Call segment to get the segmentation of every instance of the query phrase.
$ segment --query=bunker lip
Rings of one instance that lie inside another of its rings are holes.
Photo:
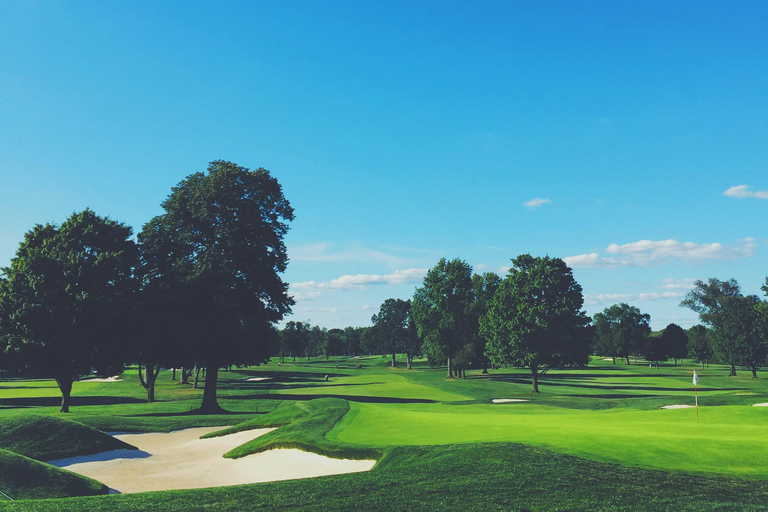
[[[500,399],[491,399],[492,403],[506,403],[525,402],[530,402],[530,400],[528,399],[505,398],[504,398]]]
[[[98,383],[115,382],[119,382],[123,380],[124,379],[119,378],[119,376],[112,376],[114,377],[100,378],[88,378],[77,381],[80,382],[94,382]]]
[[[674,409],[693,408],[694,406],[695,405],[681,404],[673,404],[671,405],[667,405],[660,407],[663,409]]]
[[[752,406],[759,407],[768,407],[768,402],[764,402],[766,403],[761,403],[755,404]]]
[[[98,480],[117,492],[128,493],[163,490],[217,487],[368,471],[375,465],[376,460],[351,460],[333,459],[319,455],[294,449],[276,449],[236,459],[225,459],[222,455],[232,449],[275,429],[257,429],[201,440],[201,436],[227,427],[199,427],[164,433],[122,434],[114,436],[139,448],[131,454],[118,450],[86,456],[50,461],[48,463]]]

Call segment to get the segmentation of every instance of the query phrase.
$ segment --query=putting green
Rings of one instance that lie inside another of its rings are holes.
[[[604,410],[578,410],[526,403],[496,405],[392,404],[350,403],[350,411],[327,435],[328,440],[364,445],[427,445],[484,442],[516,442],[543,447],[600,461],[679,471],[723,474],[735,476],[768,479],[768,437],[765,432],[768,421],[768,409],[745,406],[706,407],[700,409],[700,420],[697,424],[694,409],[654,410],[638,410],[623,408]]]

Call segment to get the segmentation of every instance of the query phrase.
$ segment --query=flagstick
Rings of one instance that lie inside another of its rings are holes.
[[[697,424],[699,421],[698,405],[697,392],[697,385],[695,385],[695,394],[696,410],[696,414]]]

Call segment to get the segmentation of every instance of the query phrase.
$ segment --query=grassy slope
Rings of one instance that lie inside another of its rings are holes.
[[[15,500],[24,499],[36,499],[107,494],[109,488],[96,481],[5,450],[0,450],[0,490]],[[6,499],[0,496],[0,501]]]
[[[50,416],[34,415],[16,416],[4,419],[0,424],[0,449],[5,449],[38,460],[50,460],[90,454],[118,449],[136,449],[134,447],[91,427],[66,419]]]

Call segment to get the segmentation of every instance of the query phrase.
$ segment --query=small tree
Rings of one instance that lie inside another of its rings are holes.
[[[480,332],[487,339],[486,354],[493,363],[500,366],[512,366],[529,369],[532,375],[533,393],[539,393],[538,377],[553,367],[580,367],[588,363],[592,333],[591,320],[582,310],[583,302],[582,290],[573,277],[571,270],[562,259],[545,257],[534,258],[527,253],[512,260],[513,266],[492,299],[487,312],[480,320]]]
[[[665,361],[668,359],[667,354],[667,348],[662,335],[660,333],[655,335],[649,335],[646,339],[644,350],[644,358],[649,362],[653,362],[658,370],[660,361]]]
[[[704,325],[695,325],[688,329],[686,333],[688,340],[687,346],[688,356],[695,359],[702,364],[702,369],[705,369],[705,362],[708,363],[714,353],[710,339],[710,331]]]
[[[61,412],[69,412],[71,388],[75,379],[94,370],[101,374],[119,374],[127,354],[131,299],[137,286],[132,273],[137,261],[136,245],[130,240],[131,227],[99,216],[89,209],[71,216],[58,227],[52,224],[38,225],[27,233],[9,267],[4,269],[0,289],[0,316],[2,343],[17,367],[39,375],[51,376],[56,380],[62,395]]]
[[[380,307],[379,313],[372,316],[371,320],[377,330],[377,339],[379,343],[379,350],[392,355],[391,367],[396,367],[396,352],[402,352],[406,354],[407,365],[405,369],[410,369],[413,358],[418,354],[420,345],[411,316],[411,300],[391,299],[385,300]]]
[[[595,350],[601,354],[612,357],[615,365],[615,357],[626,358],[626,364],[630,364],[629,355],[643,352],[646,347],[646,339],[651,332],[649,324],[650,316],[646,314],[641,313],[639,309],[624,303],[609,306],[601,313],[596,314],[594,320],[594,329],[593,343]]]
[[[675,366],[677,366],[677,360],[682,359],[687,353],[687,346],[688,338],[684,330],[676,324],[672,323],[666,327],[661,335],[663,347],[664,345],[665,355],[673,358]]]

